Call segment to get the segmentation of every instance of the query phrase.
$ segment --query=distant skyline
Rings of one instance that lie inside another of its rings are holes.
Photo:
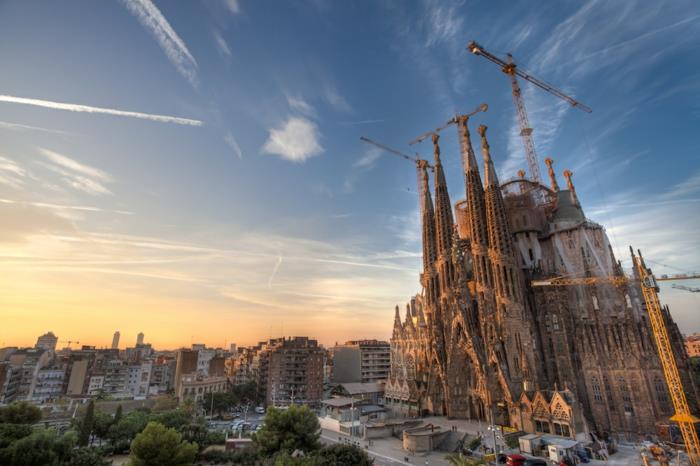
[[[641,249],[656,274],[700,270],[700,62],[700,4],[696,1],[552,2],[444,0],[339,2],[325,0],[169,2],[144,0],[37,2],[0,1],[0,218],[0,345],[33,345],[37,336],[51,328],[61,339],[108,347],[117,328],[123,342],[134,341],[141,330],[156,348],[173,348],[194,343],[247,345],[276,336],[307,335],[326,345],[357,338],[389,339],[395,304],[401,307],[420,290],[420,236],[414,167],[360,142],[362,134],[404,151],[430,155],[429,143],[409,148],[408,140],[485,101],[490,108],[471,123],[488,125],[493,158],[503,180],[526,168],[508,80],[494,65],[465,51],[472,39],[500,57],[511,51],[520,66],[594,108],[589,115],[526,83],[521,83],[540,161],[552,156],[561,183],[563,169],[570,169],[586,216],[605,226],[617,256],[629,268],[628,244]],[[673,289],[665,282],[661,296],[684,333],[700,332],[700,294]],[[442,155],[453,203],[465,196],[454,128],[442,132]]]

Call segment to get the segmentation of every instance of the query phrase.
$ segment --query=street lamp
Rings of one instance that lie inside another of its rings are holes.
[[[497,437],[501,438],[500,434],[498,437],[496,433],[501,434],[500,427],[495,425],[490,425],[486,428],[492,432],[493,442],[493,444],[494,464],[497,464]]]

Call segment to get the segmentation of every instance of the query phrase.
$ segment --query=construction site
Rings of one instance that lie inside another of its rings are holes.
[[[540,174],[533,136],[519,85],[521,79],[588,113],[591,109],[545,82],[519,69],[510,55],[502,60],[473,41],[466,47],[475,56],[496,64],[509,79],[529,169],[501,182],[494,161],[505,157],[491,152],[486,125],[471,122],[489,109],[485,103],[416,138],[410,144],[432,143],[433,160],[411,156],[366,138],[362,140],[414,162],[417,169],[422,237],[422,271],[419,278],[421,292],[409,299],[404,312],[396,305],[391,343],[391,373],[386,385],[386,402],[395,417],[445,416],[449,419],[477,420],[515,432],[550,435],[587,442],[621,442],[663,441],[687,452],[689,464],[700,464],[697,430],[698,396],[682,336],[667,307],[659,303],[657,282],[641,253],[630,248],[633,270],[626,272],[615,256],[604,226],[588,219],[576,193],[572,171],[558,171],[553,160],[546,158],[546,180]],[[440,135],[453,127],[457,130],[465,190],[454,203],[448,191],[442,159]]]

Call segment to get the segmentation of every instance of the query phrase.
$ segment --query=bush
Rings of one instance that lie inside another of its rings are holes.
[[[353,445],[334,444],[321,449],[316,456],[316,460],[314,464],[317,466],[335,466],[342,465],[365,466],[372,466],[373,462],[365,451],[358,447]]]
[[[212,449],[200,454],[199,458],[210,464],[229,464],[245,466],[255,466],[259,464],[259,457],[256,451],[251,449],[236,451],[216,450]]]

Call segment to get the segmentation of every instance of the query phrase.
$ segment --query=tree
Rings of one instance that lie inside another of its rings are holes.
[[[54,429],[42,429],[34,432],[30,435],[20,439],[13,443],[5,452],[2,456],[3,465],[12,466],[51,466],[63,464],[70,458],[77,439],[76,436],[71,433],[59,437]]]
[[[227,393],[224,392],[220,393],[208,393],[203,396],[200,403],[207,413],[212,409],[220,416],[223,412],[228,411],[238,403],[237,397],[232,393]]]
[[[104,453],[102,449],[93,447],[86,447],[82,448],[78,448],[73,450],[67,466],[110,466],[113,462],[104,458]]]
[[[21,424],[36,424],[42,417],[41,412],[39,408],[25,401],[14,402],[6,406],[0,407],[0,423]]]
[[[148,415],[140,411],[133,411],[123,416],[118,422],[113,424],[109,429],[107,437],[116,451],[124,451],[128,450],[130,444],[137,434],[142,431],[148,422]]]
[[[293,406],[283,411],[272,407],[268,409],[263,428],[255,435],[254,439],[263,457],[271,457],[279,452],[291,453],[296,450],[300,450],[308,454],[319,449],[320,427],[316,415],[306,406]]]
[[[356,466],[372,466],[374,463],[365,451],[358,447],[353,445],[335,444],[321,449],[317,455],[315,465],[321,466],[351,465]]]
[[[131,453],[132,459],[129,466],[187,466],[192,464],[196,456],[198,449],[197,444],[182,441],[182,437],[175,429],[169,428],[155,422],[149,422],[144,431],[137,435],[131,445]]]
[[[123,411],[122,406],[120,403],[117,407],[114,418],[114,423],[116,423],[120,421],[123,415]]]
[[[90,400],[88,404],[86,412],[80,424],[78,443],[79,446],[87,446],[90,440],[90,437],[93,430],[94,424],[94,401]]]
[[[19,439],[29,436],[33,431],[32,426],[25,424],[15,424],[5,423],[0,425],[0,449],[6,448]]]
[[[116,418],[112,418],[112,416],[106,413],[97,411],[99,412],[95,412],[93,422],[93,427],[92,432],[98,437],[102,439],[106,439],[110,428],[115,422]]]

